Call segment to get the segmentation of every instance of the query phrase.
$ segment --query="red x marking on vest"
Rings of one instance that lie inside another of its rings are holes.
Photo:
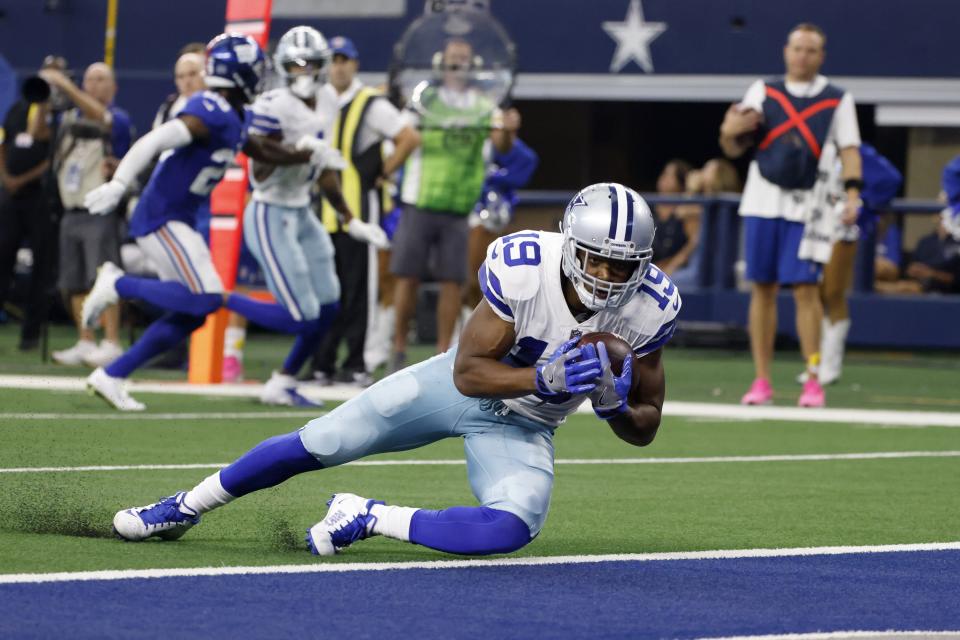
[[[777,101],[784,110],[789,119],[770,131],[758,147],[762,150],[766,149],[776,139],[791,129],[796,128],[804,139],[816,158],[820,158],[821,152],[820,145],[806,123],[809,118],[825,109],[834,108],[839,104],[840,100],[835,98],[827,99],[817,102],[798,113],[789,100],[783,93],[767,85],[765,94]]]

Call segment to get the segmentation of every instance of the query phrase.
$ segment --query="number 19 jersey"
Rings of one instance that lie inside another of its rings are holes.
[[[191,96],[178,116],[191,115],[201,120],[209,132],[206,139],[193,141],[188,145],[163,153],[140,197],[130,222],[130,236],[141,237],[149,234],[170,221],[181,221],[193,228],[196,222],[196,212],[222,178],[228,165],[246,142],[246,111],[242,119],[221,95],[210,91],[203,91]]]
[[[624,306],[600,310],[580,323],[569,311],[562,289],[562,234],[549,232],[523,231],[499,238],[488,246],[486,259],[478,274],[481,289],[487,302],[498,316],[514,325],[516,342],[503,361],[515,367],[542,366],[561,345],[575,335],[597,332],[612,332],[630,343],[636,355],[642,357],[662,347],[673,335],[681,302],[679,292],[663,272],[651,265],[639,288]],[[584,395],[569,395],[548,403],[534,393],[523,397],[503,400],[509,409],[534,420],[557,426],[584,401]]]

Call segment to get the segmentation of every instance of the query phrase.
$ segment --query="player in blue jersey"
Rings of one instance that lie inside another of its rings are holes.
[[[396,506],[346,493],[334,495],[325,518],[307,531],[308,547],[318,555],[331,555],[354,542],[377,534],[457,554],[507,553],[521,548],[539,533],[546,519],[553,482],[553,431],[587,398],[620,439],[637,446],[649,445],[658,430],[666,387],[660,352],[673,333],[680,302],[679,293],[667,277],[650,263],[655,225],[648,206],[637,193],[618,184],[604,183],[584,188],[566,207],[560,233],[522,231],[492,242],[479,275],[484,297],[467,322],[458,348],[391,375],[328,414],[291,433],[268,439],[188,492],[180,492],[153,505],[123,510],[114,516],[114,529],[122,539],[177,538],[200,521],[201,515],[246,494],[278,484],[299,473],[336,466],[372,454],[411,449],[448,437],[463,437],[470,485],[480,505],[433,510]],[[612,331],[630,343],[639,359],[615,376],[604,347],[575,347],[577,334]],[[630,385],[636,367],[639,384]]]
[[[136,368],[175,345],[202,325],[207,315],[223,306],[245,306],[241,312],[257,324],[299,335],[290,358],[305,361],[315,341],[310,339],[304,349],[301,336],[318,334],[332,318],[295,319],[279,304],[249,303],[243,296],[226,295],[203,237],[195,230],[196,212],[225,173],[228,164],[240,150],[257,159],[277,166],[322,162],[324,149],[317,143],[299,151],[262,136],[248,136],[249,119],[245,107],[259,91],[265,66],[264,54],[252,37],[223,33],[208,44],[205,81],[208,89],[191,97],[177,117],[142,137],[124,158],[111,181],[88,194],[85,204],[92,214],[112,211],[136,175],[158,154],[162,154],[131,218],[130,233],[160,273],[160,281],[128,276],[113,263],[104,263],[83,308],[83,323],[90,325],[104,308],[120,298],[140,298],[169,311],[149,327],[131,349],[107,367],[97,369],[86,379],[89,387],[119,410],[143,410],[144,405],[129,396],[123,382]],[[335,171],[322,171],[319,182],[338,211],[347,219],[351,216],[341,196]]]

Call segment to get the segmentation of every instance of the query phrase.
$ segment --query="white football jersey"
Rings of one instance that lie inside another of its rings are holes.
[[[280,133],[284,144],[293,145],[304,135],[320,137],[329,141],[338,112],[335,92],[325,86],[317,92],[316,108],[312,109],[285,87],[268,91],[258,96],[251,108],[251,119],[249,130],[251,134],[268,136]],[[310,163],[276,167],[263,181],[255,179],[256,162],[251,160],[252,164],[250,178],[254,188],[253,199],[259,202],[295,208],[308,206],[311,199],[310,193],[312,185],[319,175],[319,167]]]
[[[623,307],[600,310],[581,323],[576,320],[567,306],[562,289],[562,234],[538,231],[522,231],[500,238],[489,245],[486,259],[479,272],[480,286],[486,300],[497,315],[515,325],[516,343],[504,361],[518,368],[544,365],[556,350],[576,333],[611,332],[632,344],[635,354],[642,357],[662,347],[673,335],[681,300],[676,287],[662,271],[651,264],[640,288]],[[584,396],[571,396],[566,401],[548,403],[532,394],[524,397],[503,400],[507,407],[526,417],[552,425],[558,425],[582,403]]]

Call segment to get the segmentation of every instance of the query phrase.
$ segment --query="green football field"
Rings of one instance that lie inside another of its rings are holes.
[[[869,412],[842,423],[752,419],[747,410],[738,420],[666,416],[654,444],[636,449],[616,439],[605,424],[588,415],[576,415],[557,431],[555,484],[549,519],[540,537],[515,555],[528,556],[940,542],[960,541],[960,427],[884,424]],[[369,462],[302,475],[281,486],[245,498],[204,517],[203,523],[178,542],[121,543],[111,537],[110,522],[117,509],[148,503],[196,483],[268,436],[295,430],[315,415],[311,412],[275,411],[244,398],[138,394],[150,409],[143,415],[118,414],[84,393],[7,388],[0,391],[0,574],[107,569],[319,563],[304,550],[303,531],[322,517],[330,492],[348,491],[398,504],[433,508],[472,503],[459,440],[450,440],[403,454],[370,458]],[[954,356],[853,353],[842,382],[828,391],[831,406],[939,413],[960,411],[956,390],[960,372]],[[750,360],[745,353],[667,349],[668,401],[735,403],[751,379]],[[373,562],[441,559],[444,554],[378,537],[325,562]],[[14,330],[0,328],[0,374],[81,375],[81,369],[60,369],[16,352]],[[263,378],[285,341],[257,334],[251,341],[248,373]],[[791,354],[779,354],[777,405],[792,406],[799,388],[787,379],[797,371]],[[184,378],[181,372],[145,370],[139,378]],[[89,470],[82,467],[130,467],[153,464],[154,469]],[[68,331],[54,334],[55,348],[69,343]]]

